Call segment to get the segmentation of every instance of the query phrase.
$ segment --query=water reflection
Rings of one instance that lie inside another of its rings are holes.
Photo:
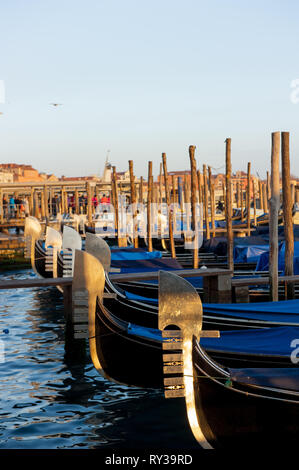
[[[33,449],[46,448],[124,448],[137,447],[145,449],[151,448],[195,448],[196,446],[186,423],[184,406],[178,407],[178,400],[165,400],[160,392],[127,387],[110,382],[98,375],[91,362],[85,342],[65,342],[65,328],[62,296],[56,288],[33,288],[35,289],[0,290],[0,339],[4,342],[5,362],[0,364],[0,449],[27,448]],[[0,279],[23,278],[34,276],[30,269],[0,274]],[[3,333],[7,328],[8,334]]]

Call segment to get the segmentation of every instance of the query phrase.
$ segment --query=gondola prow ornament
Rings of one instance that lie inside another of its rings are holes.
[[[200,337],[220,337],[219,331],[202,331],[202,321],[203,313],[201,300],[193,286],[184,279],[172,273],[164,271],[160,271],[159,276],[159,313],[158,328],[162,331],[163,341],[163,368],[164,376],[165,398],[185,397],[187,415],[191,429],[195,437],[202,447],[207,449],[212,448],[205,436],[201,428],[202,424],[196,410],[194,387],[194,381],[195,371],[193,365],[193,359],[192,355],[194,338],[200,341]]]

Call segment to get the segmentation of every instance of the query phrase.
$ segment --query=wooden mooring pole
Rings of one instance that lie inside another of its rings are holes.
[[[257,219],[256,204],[256,188],[254,180],[252,180],[253,199],[253,213],[254,221],[254,225],[255,227],[257,223]]]
[[[204,211],[204,216],[206,228],[206,239],[209,240],[210,238],[210,226],[209,222],[208,203],[208,196],[209,198],[208,192],[207,175],[207,171],[205,163],[203,166],[203,178],[204,182],[203,187]]]
[[[227,259],[228,269],[233,272],[234,268],[233,249],[233,240],[232,217],[232,209],[231,186],[231,139],[227,137],[226,141],[226,218],[227,240]]]
[[[250,236],[251,230],[250,231],[251,227],[251,164],[252,163],[248,162],[247,175],[247,232],[248,236]]]
[[[267,191],[266,183],[264,183],[262,184],[263,194],[263,198],[264,212],[267,213],[269,212],[268,206]]]
[[[281,140],[282,148],[281,146],[282,168],[282,183],[283,205],[284,231],[285,243],[285,276],[293,276],[294,241],[294,240],[292,210],[293,206],[292,200],[290,178],[290,163],[289,140],[289,132],[281,132]],[[290,282],[286,284],[286,298],[290,299],[294,298],[294,284]]]
[[[264,202],[263,191],[262,182],[263,181],[259,180],[259,193],[260,209],[264,212],[265,212],[264,207]]]
[[[147,203],[147,235],[148,251],[153,252],[151,222],[152,224],[151,217],[151,210],[153,191],[153,184],[152,165],[152,161],[148,161],[148,182]]]
[[[92,224],[92,201],[91,190],[91,186],[89,182],[86,183],[87,201],[87,213],[88,225],[91,226]],[[67,210],[67,207],[64,208]]]
[[[241,221],[243,224],[244,220],[244,196],[243,187],[243,183],[241,180],[240,185],[240,200],[241,216]]]
[[[196,169],[195,150],[195,146],[191,145],[189,148],[189,154],[191,170],[191,208],[192,214],[191,225],[191,229],[193,233],[193,268],[198,270],[198,227],[197,218],[196,203],[197,199],[196,195],[197,191],[197,174]]]
[[[164,176],[165,190],[167,209],[168,207],[168,214],[169,236],[172,259],[176,257],[175,247],[173,235],[173,221],[172,214],[170,206],[170,198],[169,189],[168,174],[167,169],[166,154],[162,152],[162,157]]]
[[[215,236],[215,198],[214,183],[212,179],[212,173],[210,165],[208,168],[209,181],[210,197],[210,203],[211,223],[211,230],[212,236]]]
[[[129,164],[130,182],[131,202],[132,207],[133,225],[133,240],[134,248],[138,248],[138,231],[137,218],[136,201],[135,180],[134,174],[133,171],[133,161],[131,160],[130,159]]]
[[[270,296],[270,300],[274,301],[278,301],[278,215],[280,204],[280,194],[279,171],[280,134],[281,132],[272,132],[272,139],[271,162],[271,182],[270,180],[271,188],[270,210],[269,227],[269,274]]]
[[[115,230],[118,242],[118,246],[120,246],[120,230],[119,223],[118,202],[118,193],[117,182],[116,167],[112,165],[112,174],[111,183],[112,195],[114,210],[114,220]]]

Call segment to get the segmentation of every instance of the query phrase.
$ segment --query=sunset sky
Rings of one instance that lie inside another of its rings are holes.
[[[299,4],[296,0],[228,1],[126,0],[105,1],[99,0],[12,0],[0,2],[0,78],[5,85],[5,102],[0,105],[0,161],[31,164],[39,170],[58,175],[77,176],[102,173],[106,154],[110,149],[110,159],[120,172],[128,169],[128,159],[133,159],[136,175],[147,175],[147,161],[152,159],[155,175],[159,170],[162,152],[166,152],[170,171],[189,168],[188,145],[195,145],[198,165],[205,163],[222,172],[224,163],[225,137],[231,137],[233,170],[246,169],[248,160],[252,162],[252,173],[264,176],[270,164],[271,131],[289,131],[291,136],[291,171],[299,176],[299,79],[298,45],[299,41]],[[49,103],[63,103],[56,108]]]

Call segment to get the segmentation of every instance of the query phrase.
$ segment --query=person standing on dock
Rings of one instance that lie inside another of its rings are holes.
[[[76,213],[75,212],[75,196],[73,193],[70,197],[69,204],[69,206],[71,209],[72,214]]]
[[[217,204],[217,210],[221,212],[225,211],[224,210],[224,205],[222,201],[220,199]]]
[[[8,201],[5,195],[3,197],[3,214],[4,218],[7,218],[8,216]]]
[[[19,200],[18,207],[19,211],[18,209],[18,217],[19,217],[23,218],[25,215],[25,211],[24,202],[23,200]]]
[[[103,204],[107,204],[110,203],[110,197],[108,201],[108,199],[104,193],[100,201],[102,205]]]
[[[59,198],[57,194],[55,194],[51,201],[52,205],[52,212],[54,217],[56,217],[58,212],[59,206]]]
[[[81,209],[83,214],[84,209],[84,205],[85,201],[84,196],[82,193],[79,197],[79,211],[81,214]]]
[[[94,209],[96,209],[98,205],[98,199],[96,195],[95,194],[92,198],[92,202]]]

